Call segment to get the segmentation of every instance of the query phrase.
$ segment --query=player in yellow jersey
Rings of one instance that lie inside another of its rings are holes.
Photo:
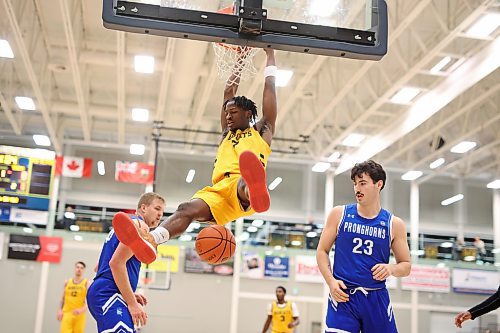
[[[276,289],[276,296],[277,300],[268,305],[268,316],[263,328],[262,333],[266,333],[271,323],[272,323],[272,333],[290,333],[294,331],[294,329],[300,322],[298,309],[295,303],[285,300],[286,290],[283,286],[278,286]]]
[[[85,301],[89,283],[87,279],[83,278],[83,274],[86,266],[84,262],[79,261],[75,263],[74,277],[65,281],[63,294],[60,307],[57,313],[57,319],[61,321],[60,332],[63,333],[84,333],[87,306]]]
[[[156,260],[155,246],[183,233],[192,221],[213,222],[222,225],[241,217],[268,210],[270,205],[270,197],[267,189],[265,168],[271,151],[270,146],[274,134],[277,115],[277,104],[275,84],[277,69],[273,50],[265,48],[267,63],[264,72],[265,80],[263,94],[262,117],[257,121],[257,108],[254,102],[243,96],[236,96],[239,80],[234,74],[230,77],[224,91],[224,97],[221,115],[222,138],[218,149],[212,176],[212,184],[195,193],[191,200],[180,204],[175,212],[155,230],[148,234],[143,234],[125,214],[113,219],[114,230],[119,240],[130,248],[138,259],[146,264]]]

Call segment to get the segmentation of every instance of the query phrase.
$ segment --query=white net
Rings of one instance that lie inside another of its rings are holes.
[[[139,275],[138,288],[140,288],[144,291],[149,289],[152,290],[169,290],[171,286],[171,268],[172,260],[168,258],[159,257],[155,262],[157,266],[163,266],[162,263],[166,264],[165,265],[163,270],[158,267],[154,268],[147,268],[141,267]]]
[[[243,46],[238,46],[220,43],[213,43],[214,52],[215,52],[218,77],[224,80],[228,80],[228,84],[233,84],[237,82],[237,80],[244,81],[254,77],[256,75],[257,71],[253,63],[253,58],[259,49]]]

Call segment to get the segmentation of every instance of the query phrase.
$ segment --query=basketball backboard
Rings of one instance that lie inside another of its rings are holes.
[[[240,0],[233,1],[223,0],[103,0],[103,21],[106,28],[145,34],[153,34],[185,39],[191,39],[263,48],[268,47],[280,50],[361,59],[379,60],[387,53],[387,8],[385,0]]]

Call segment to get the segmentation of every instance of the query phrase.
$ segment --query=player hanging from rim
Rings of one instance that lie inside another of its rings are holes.
[[[270,197],[267,189],[265,168],[271,151],[270,146],[274,134],[277,115],[277,104],[275,84],[277,70],[273,49],[265,49],[267,60],[264,72],[265,80],[263,92],[262,118],[256,122],[257,110],[254,102],[243,96],[236,96],[240,79],[233,73],[226,84],[221,115],[222,138],[218,149],[212,176],[212,184],[195,193],[191,200],[180,204],[175,212],[155,230],[149,233],[143,233],[133,224],[127,215],[118,213],[113,219],[113,225],[118,239],[132,249],[136,257],[144,263],[150,263],[156,259],[156,246],[183,233],[194,220],[202,222],[214,222],[220,225],[224,225],[238,218],[260,212],[267,211],[270,205]]]

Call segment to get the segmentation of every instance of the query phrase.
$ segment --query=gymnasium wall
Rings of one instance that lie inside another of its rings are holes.
[[[272,199],[271,210],[259,216],[282,221],[304,222],[312,218],[318,223],[322,223],[324,214],[325,174],[310,172],[310,165],[270,162],[268,169],[269,182],[279,175],[284,181],[271,193]],[[73,204],[84,204],[122,208],[126,205],[135,208],[137,198],[144,190],[144,185],[114,182],[114,164],[116,160],[123,160],[125,155],[111,152],[91,154],[94,160],[103,160],[107,168],[106,176],[99,176],[94,169],[91,179],[65,179],[61,180],[60,200]],[[210,184],[213,161],[211,157],[191,155],[187,156],[159,154],[157,191],[167,198],[167,211],[174,211],[178,204],[189,199],[198,190]],[[457,205],[441,206],[441,201],[457,193],[457,180],[443,177],[433,179],[420,186],[420,231],[449,234],[456,230],[457,222],[455,209]],[[493,234],[492,217],[492,190],[486,188],[485,184],[472,181],[464,181],[465,193],[466,216],[464,220],[464,232],[470,236],[479,235],[483,237]],[[389,171],[386,187],[382,192],[382,204],[404,220],[409,227],[410,217],[410,182],[402,181],[399,173]],[[334,178],[335,205],[353,202],[353,187],[348,172]],[[192,168],[197,171],[193,182],[189,184],[185,182],[186,173]],[[128,161],[144,161],[142,157],[126,155]],[[75,152],[78,156],[90,156],[88,151],[82,149]]]
[[[174,333],[215,332],[229,332],[232,285],[232,277],[183,273],[184,253],[181,249],[179,273],[172,274],[172,285],[169,291],[145,290],[149,303],[147,307],[149,323],[141,332],[170,332]],[[5,254],[0,261],[1,283],[0,290],[3,300],[0,304],[0,320],[3,324],[1,331],[6,333],[33,332],[34,328],[42,265],[35,262],[7,259]],[[272,279],[257,280],[241,278],[240,291],[267,294],[265,299],[255,299],[239,298],[239,304],[237,333],[251,333],[260,332],[267,317],[266,308],[268,303],[275,299],[274,292],[277,285],[284,285],[288,291],[288,299],[292,300],[296,297],[323,297],[322,284],[296,282],[293,255],[298,253],[315,255],[313,251],[291,251],[290,278],[286,280]],[[81,260],[87,263],[86,277],[91,278],[94,274],[92,270],[97,261],[101,246],[100,242],[89,243],[77,242],[65,239],[61,264],[50,264],[49,267],[42,333],[58,332],[59,324],[56,319],[56,313],[61,297],[64,280],[72,276],[74,262]],[[428,309],[419,311],[419,332],[426,333],[432,332],[429,319],[434,313],[447,315],[452,326],[453,312],[441,312],[440,307],[455,307],[459,309],[465,309],[484,300],[484,296],[451,293],[447,294],[439,294],[419,292],[419,306]],[[410,310],[411,292],[396,289],[390,291],[395,314],[400,333],[410,331],[411,317]],[[295,333],[320,333],[312,329],[322,324],[322,303],[307,303],[298,301],[301,323]],[[87,313],[86,333],[95,332],[95,323],[91,315]],[[482,326],[490,322],[496,322],[496,315],[481,317]],[[69,238],[63,231],[57,235],[64,235]],[[4,255],[7,248],[4,244]],[[464,329],[463,333],[470,333]]]

